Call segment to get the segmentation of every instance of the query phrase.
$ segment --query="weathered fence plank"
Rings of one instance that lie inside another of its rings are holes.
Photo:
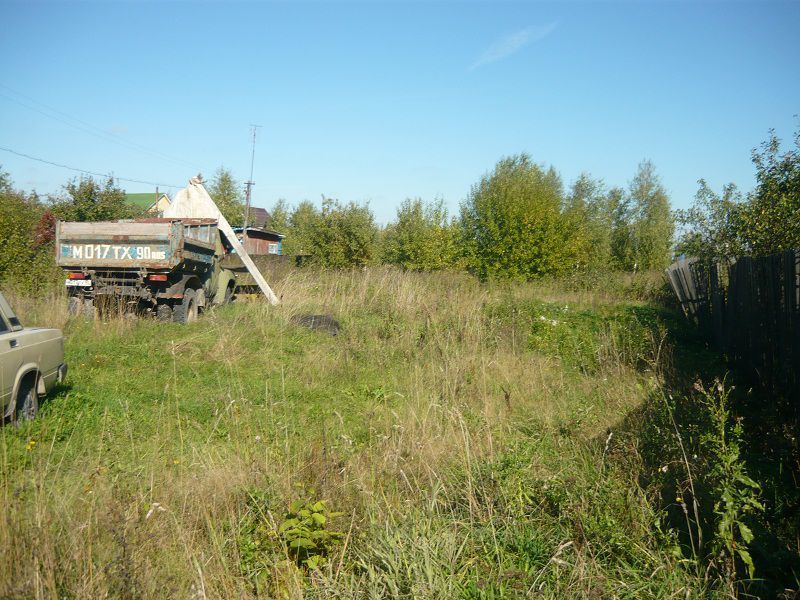
[[[796,406],[800,406],[800,295],[800,249],[760,258],[743,257],[731,264],[712,264],[693,259],[680,259],[666,270],[668,280],[686,316],[696,323],[716,348],[727,356],[730,362],[758,377],[759,381],[768,388],[780,389],[794,395]]]

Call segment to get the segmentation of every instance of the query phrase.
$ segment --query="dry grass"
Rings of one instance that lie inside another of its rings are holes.
[[[695,585],[656,541],[647,502],[634,483],[635,474],[609,471],[602,460],[604,435],[650,394],[652,375],[607,350],[600,369],[587,373],[568,365],[566,357],[530,350],[528,322],[488,318],[489,307],[543,301],[585,309],[618,305],[620,295],[539,285],[481,286],[467,276],[455,274],[407,274],[386,268],[346,273],[288,272],[275,286],[283,304],[273,308],[256,302],[210,311],[199,323],[186,327],[120,319],[89,324],[67,319],[62,298],[9,298],[26,322],[66,328],[71,385],[55,394],[34,423],[0,431],[0,501],[6,507],[0,532],[0,597],[428,597],[523,597],[536,591],[546,596],[602,596],[635,592],[691,597]],[[322,570],[308,574],[292,565],[280,543],[267,543],[255,552],[250,542],[279,523],[299,484],[311,485],[343,515],[332,526],[347,535]],[[290,318],[303,313],[330,313],[343,324],[338,338],[295,327]],[[619,535],[616,527],[631,538],[617,557],[594,545],[605,536]]]

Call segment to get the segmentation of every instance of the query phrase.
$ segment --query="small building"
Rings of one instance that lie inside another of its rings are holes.
[[[163,212],[171,203],[169,196],[165,193],[126,193],[126,204],[136,207],[145,211],[148,213],[161,215]]]
[[[251,207],[249,213],[249,218],[248,225],[257,228],[264,228],[266,224],[271,218],[271,216],[267,210],[263,208]]]
[[[282,255],[282,241],[286,235],[260,227],[248,227],[245,234],[242,227],[234,227],[233,229],[239,239],[242,243],[247,253],[254,256],[261,255]]]

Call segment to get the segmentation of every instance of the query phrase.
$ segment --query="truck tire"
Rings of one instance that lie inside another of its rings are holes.
[[[169,322],[173,320],[174,313],[172,306],[166,303],[161,303],[157,305],[156,314],[157,319],[162,322]]]
[[[68,297],[68,313],[72,316],[82,316],[89,320],[94,320],[96,315],[93,299],[86,299],[83,297],[78,295],[74,295]]]
[[[98,311],[94,304],[94,298],[83,299],[83,309],[82,313],[84,317],[88,320],[93,321],[97,316]]]
[[[223,300],[223,304],[225,305],[229,304],[233,302],[234,296],[234,286],[231,282],[226,288]]]
[[[17,394],[16,404],[12,416],[13,422],[19,422],[33,419],[37,414],[39,405],[37,387],[37,376],[27,376],[21,384]]]
[[[71,316],[77,316],[82,313],[83,303],[83,298],[75,295],[71,295],[68,299],[68,314]]]
[[[173,311],[173,321],[175,322],[184,324],[196,321],[198,317],[198,309],[195,290],[187,288],[184,292],[182,301],[174,306]]]

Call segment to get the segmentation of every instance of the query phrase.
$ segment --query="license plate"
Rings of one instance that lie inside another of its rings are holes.
[[[166,260],[168,246],[151,244],[147,245],[135,246],[115,244],[61,244],[60,251],[60,258],[65,259],[92,260],[125,260],[129,261],[146,260]]]
[[[77,287],[92,287],[92,280],[76,280],[68,279],[64,282],[66,286]]]

